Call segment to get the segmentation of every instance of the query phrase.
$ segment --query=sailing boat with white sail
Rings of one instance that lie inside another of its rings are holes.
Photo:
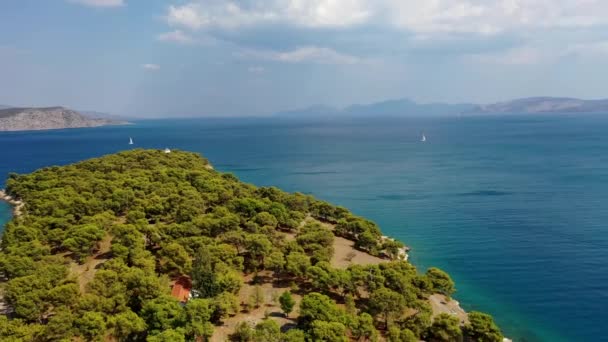
[[[132,138],[130,136],[129,141],[129,145],[133,145],[134,143]]]

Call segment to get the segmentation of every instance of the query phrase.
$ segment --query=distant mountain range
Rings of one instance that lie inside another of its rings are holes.
[[[128,122],[124,121],[105,119],[93,119],[83,115],[76,111],[62,107],[47,107],[45,108],[10,108],[0,109],[0,131],[46,130],[53,129],[90,127],[125,124]]]
[[[276,116],[296,118],[333,117],[361,117],[374,116],[391,117],[424,116],[445,116],[456,115],[473,109],[477,107],[475,104],[455,104],[437,103],[419,104],[407,99],[397,99],[368,104],[358,104],[349,106],[342,109],[333,107],[321,105],[317,105],[301,109],[277,113]]]
[[[437,102],[433,103],[418,103],[408,99],[397,99],[365,104],[356,104],[341,108],[323,105],[316,105],[300,109],[278,112],[272,116],[277,117],[299,119],[343,118],[386,117],[430,117],[453,116],[501,115],[524,114],[608,113],[608,99],[588,100],[560,97],[530,97],[489,104],[458,103],[454,104]],[[100,126],[126,123],[127,119],[122,116],[93,111],[76,111],[61,107],[33,108],[12,108],[6,105],[0,105],[0,130],[29,130]]]
[[[485,105],[465,103],[458,104],[438,103],[420,104],[407,99],[391,100],[368,104],[348,106],[342,109],[323,105],[317,105],[301,109],[277,113],[275,116],[294,118],[351,117],[408,117],[419,116],[425,117],[467,115],[498,114],[524,114],[547,113],[608,113],[608,100],[586,100],[571,98],[541,97],[532,97]]]

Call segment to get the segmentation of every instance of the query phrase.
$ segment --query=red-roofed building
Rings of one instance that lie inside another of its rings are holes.
[[[185,303],[189,300],[192,288],[192,283],[191,278],[184,276],[178,278],[173,286],[171,295],[175,298],[179,300],[180,302]]]

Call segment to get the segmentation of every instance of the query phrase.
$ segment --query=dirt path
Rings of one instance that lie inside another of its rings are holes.
[[[433,318],[441,313],[445,313],[456,316],[460,321],[462,325],[468,322],[468,316],[466,312],[459,306],[459,302],[453,299],[449,299],[445,296],[440,294],[434,294],[429,297],[429,301],[431,305],[432,309],[432,316]]]
[[[354,245],[355,245],[354,241],[346,239],[341,237],[335,236],[333,245],[334,249],[334,253],[330,262],[332,267],[345,269],[352,264],[366,265],[371,264],[375,265],[381,263],[389,261],[387,260],[373,256],[365,252],[355,249]],[[318,221],[309,215],[300,223],[300,228],[304,226],[306,223],[315,222],[319,224],[323,227],[332,231],[335,229],[335,226],[329,223]]]
[[[354,248],[354,242],[344,238],[335,236],[334,241],[334,253],[331,260],[332,267],[345,269],[352,264],[367,265],[374,265],[389,261],[390,260],[383,259],[358,250]]]
[[[109,260],[109,252],[110,252],[112,236],[108,234],[100,241],[100,247],[98,252],[93,255],[88,257],[82,265],[72,262],[70,265],[70,272],[77,277],[81,293],[85,293],[86,286],[93,278],[99,266],[108,260]]]

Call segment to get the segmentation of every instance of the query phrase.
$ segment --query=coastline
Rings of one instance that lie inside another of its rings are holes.
[[[461,307],[459,302],[452,298],[448,298],[438,294],[434,294],[428,297],[428,300],[431,305],[433,313],[433,317],[441,313],[447,313],[458,317],[462,325],[468,322],[468,313]],[[5,189],[0,189],[0,200],[5,202],[12,206],[12,210],[13,218],[20,217],[23,213],[24,202],[8,195]],[[401,248],[400,247],[397,256],[393,260],[409,261],[409,253],[411,249],[409,246],[405,246]],[[389,236],[384,235],[379,238],[383,241],[396,241],[395,239]],[[512,342],[512,340],[504,336],[503,342]],[[205,168],[213,169],[210,164]],[[303,223],[307,220],[305,219]]]
[[[428,297],[428,300],[431,305],[433,313],[432,312],[433,317],[441,313],[446,313],[458,317],[461,322],[461,326],[468,322],[468,313],[461,307],[459,302],[453,298],[449,298],[439,294],[434,294]],[[0,189],[0,200],[5,202],[12,206],[13,217],[20,217],[23,213],[24,201],[18,200],[7,194],[5,189]],[[405,246],[400,248],[398,254],[394,260],[399,260],[408,261],[409,257],[408,253],[412,248]],[[383,235],[380,241],[395,241],[395,239],[385,235]],[[512,340],[507,337],[503,337],[503,342],[512,342]],[[0,309],[2,309],[1,304]]]
[[[409,260],[409,256],[408,252],[412,249],[409,247],[404,245],[403,247],[399,248],[398,253],[398,260],[408,261]],[[390,241],[397,241],[395,239],[385,235],[381,236],[381,242]]]
[[[23,212],[24,202],[21,201],[16,199],[9,195],[8,195],[4,189],[0,189],[0,201],[2,201],[6,202],[12,206],[13,208],[13,217],[17,217],[21,216]]]
[[[459,302],[453,298],[447,297],[438,293],[436,293],[429,296],[427,299],[431,305],[433,318],[442,313],[446,313],[457,317],[460,321],[461,326],[463,326],[469,322],[468,316],[468,312],[461,307]],[[395,260],[400,260],[409,262],[409,253],[412,249],[408,246],[401,247]],[[382,235],[380,239],[382,242],[387,241],[398,241],[395,239],[386,235]],[[512,339],[503,335],[502,342],[513,342]]]

